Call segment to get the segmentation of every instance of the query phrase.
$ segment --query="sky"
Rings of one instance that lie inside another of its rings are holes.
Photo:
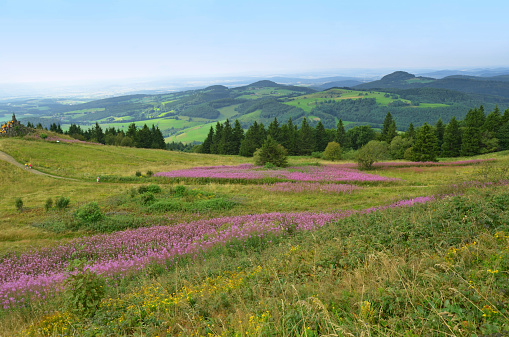
[[[422,1],[362,1],[324,0],[309,1],[265,0],[185,0],[136,0],[0,0],[0,83],[107,80],[166,77],[181,78],[224,76],[258,76],[320,72],[341,75],[355,69],[454,69],[471,67],[509,67],[509,1],[432,0]]]

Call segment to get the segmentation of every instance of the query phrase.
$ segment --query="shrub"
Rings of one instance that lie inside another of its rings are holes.
[[[42,139],[45,139],[49,136],[47,134],[43,133],[41,133],[40,136]]]
[[[152,172],[154,171],[149,170],[146,172],[146,176],[148,177],[152,177],[154,173]]]
[[[285,148],[274,140],[269,136],[268,136],[261,148],[255,151],[254,155],[253,155],[256,165],[263,166],[269,162],[273,164],[278,167],[285,167],[288,165],[287,160],[287,152]]]
[[[316,152],[312,152],[311,155],[313,158],[317,158],[318,159],[322,158],[323,154],[323,153],[319,151],[314,151]]]
[[[15,206],[17,209],[17,210],[21,212],[23,209],[23,202],[21,198],[19,197],[15,199]]]
[[[51,197],[47,199],[44,206],[45,210],[48,211],[53,207],[53,201]]]
[[[89,203],[84,205],[79,208],[76,212],[76,217],[81,220],[85,222],[96,222],[102,219],[103,215],[101,211],[97,202],[91,202]]]
[[[185,196],[187,193],[187,188],[185,186],[181,185],[177,185],[174,192],[175,194],[175,196],[180,197]]]
[[[64,209],[68,206],[70,202],[70,198],[61,196],[57,198],[55,202],[55,206],[59,209]]]
[[[364,145],[361,149],[358,150],[357,157],[357,161],[359,168],[364,169],[371,169],[373,164],[378,161],[385,159],[387,156],[388,151],[388,147],[387,143],[373,140]]]
[[[146,186],[140,186],[138,189],[138,193],[141,194],[143,194],[147,192],[148,191],[148,187]]]
[[[323,155],[324,159],[333,161],[342,159],[341,158],[341,148],[339,143],[335,142],[329,142],[323,153]]]
[[[141,177],[142,175],[141,171],[136,171],[135,175],[137,176],[135,177]]]
[[[152,184],[147,187],[147,191],[152,193],[156,194],[161,192],[161,189],[159,185]]]
[[[65,280],[66,290],[66,301],[69,311],[79,316],[90,317],[94,315],[105,293],[104,287],[105,283],[104,279],[92,271],[79,260],[75,260],[74,264],[77,270],[76,274],[72,274]]]
[[[155,202],[155,197],[152,193],[148,192],[147,192],[141,195],[141,202],[144,206],[145,205],[152,203],[154,200]]]

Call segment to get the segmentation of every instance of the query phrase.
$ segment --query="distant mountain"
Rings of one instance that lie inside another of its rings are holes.
[[[486,98],[490,97],[492,102],[509,100],[509,82],[506,75],[491,78],[460,75],[449,76],[441,79],[435,79],[428,77],[416,77],[415,75],[402,71],[398,71],[384,76],[381,80],[361,84],[354,87],[356,89],[368,90],[377,89],[401,89],[424,88],[436,88],[452,90],[473,94],[481,95]],[[497,81],[493,78],[501,79]]]
[[[487,69],[481,68],[483,69],[456,70],[443,70],[427,73],[420,74],[421,76],[430,77],[434,78],[439,79],[450,76],[459,75],[467,76],[484,77],[493,77],[503,75],[509,75],[509,68],[503,68]]]
[[[350,81],[355,81],[359,82],[358,84],[362,83],[361,79],[356,77],[335,76],[333,77],[327,77],[310,79],[306,78],[301,78],[279,77],[272,77],[271,80],[278,83],[282,84],[291,85],[307,85],[315,87],[318,87],[327,83],[335,82]]]
[[[352,87],[360,85],[364,83],[357,80],[345,80],[341,81],[338,81],[328,82],[319,86],[314,86],[311,88],[316,89],[321,91],[336,87],[339,88],[348,87]]]

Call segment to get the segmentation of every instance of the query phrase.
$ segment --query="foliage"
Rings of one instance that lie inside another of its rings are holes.
[[[371,169],[374,163],[382,160],[386,158],[388,153],[388,147],[387,143],[378,141],[372,140],[358,150],[356,160],[360,169]]]
[[[17,210],[21,212],[23,209],[23,203],[22,198],[19,197],[15,199],[15,206]]]
[[[82,206],[76,211],[75,216],[80,220],[84,222],[96,222],[100,221],[103,217],[103,215],[101,211],[97,202],[91,202]]]
[[[287,153],[283,146],[279,144],[269,136],[268,136],[261,148],[256,151],[254,155],[254,161],[256,165],[263,166],[267,163],[271,163],[278,167],[285,167],[288,165],[287,158]]]
[[[425,162],[432,161],[437,161],[438,149],[438,143],[436,135],[434,131],[431,126],[426,123],[421,127],[417,131],[417,135],[414,144],[412,148],[412,161],[421,161]]]
[[[66,290],[66,301],[69,312],[70,311],[78,316],[85,317],[90,317],[95,314],[105,293],[105,282],[103,278],[91,271],[89,267],[85,265],[82,261],[75,260],[73,265],[76,269],[74,273],[70,273],[69,277],[65,280]]]
[[[141,177],[142,175],[141,171],[136,171],[135,174],[136,177]]]
[[[60,196],[56,198],[55,203],[55,207],[60,210],[64,209],[68,207],[70,202],[70,198],[68,197],[66,197]]]
[[[53,200],[50,196],[46,201],[44,207],[46,211],[49,211],[53,206]]]
[[[335,142],[329,142],[323,153],[323,157],[324,159],[333,161],[342,159],[341,158],[341,147],[339,143]]]

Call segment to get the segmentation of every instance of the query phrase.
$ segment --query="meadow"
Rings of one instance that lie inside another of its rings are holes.
[[[36,175],[0,161],[0,181],[2,188],[0,227],[0,336],[16,336],[455,336],[490,335],[509,332],[509,155],[507,151],[469,158],[442,159],[439,163],[379,162],[372,171],[359,171],[352,161],[329,162],[311,157],[289,157],[290,168],[277,170],[253,166],[249,158],[128,148],[80,143],[59,143],[37,139],[0,138],[0,148],[21,163],[29,161],[35,169],[68,179],[58,179]],[[18,197],[24,202],[20,209],[14,205]]]

